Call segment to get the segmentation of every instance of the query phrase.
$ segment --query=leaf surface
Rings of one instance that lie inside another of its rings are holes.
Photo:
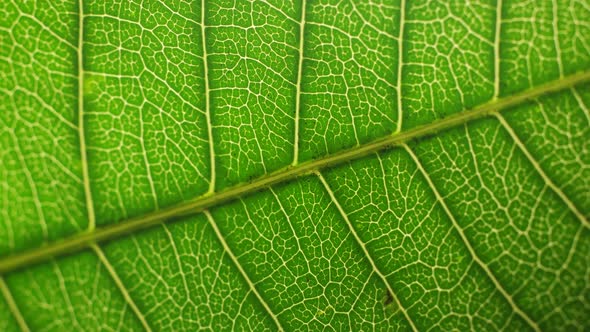
[[[582,0],[526,1],[279,1],[134,1],[117,3],[86,1],[12,1],[0,5],[0,330],[229,330],[586,330],[590,328],[590,141],[590,3]]]

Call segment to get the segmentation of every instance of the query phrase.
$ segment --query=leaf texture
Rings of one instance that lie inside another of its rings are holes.
[[[0,331],[115,330],[119,331],[266,330],[364,330],[405,331],[439,330],[582,331],[590,329],[590,53],[590,4],[586,0],[445,2],[432,0],[174,1],[137,0],[126,2],[8,0],[0,6]]]

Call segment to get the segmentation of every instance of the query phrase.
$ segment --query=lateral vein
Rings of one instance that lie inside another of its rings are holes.
[[[398,106],[397,110],[398,116],[396,127],[396,133],[402,132],[402,123],[403,119],[402,108],[402,80],[403,54],[403,38],[405,22],[405,18],[406,4],[405,0],[401,0],[400,5],[400,20],[398,42],[398,57],[397,80],[397,102]]]
[[[459,234],[464,244],[475,262],[481,267],[497,289],[511,306],[513,311],[517,314],[536,331],[541,331],[536,322],[533,321],[514,301],[511,295],[503,287],[489,268],[479,257],[476,253],[470,242],[467,238],[463,230],[459,225],[455,217],[451,212],[443,198],[439,193],[437,188],[432,181],[429,175],[423,167],[420,161],[408,145],[403,144],[404,148],[413,160],[419,170],[424,177],[429,186],[433,192],[437,200],[451,221],[452,224]]]
[[[146,320],[144,316],[136,305],[133,299],[130,295],[125,286],[119,277],[115,269],[110,263],[100,247],[94,243],[91,247],[94,251],[110,275],[125,300],[135,314],[138,319],[146,331],[151,332],[152,330]]]
[[[500,91],[500,59],[501,61],[500,52],[500,40],[502,20],[502,0],[497,0],[496,9],[495,35],[494,40],[494,93],[493,98],[498,98]]]
[[[285,331],[281,324],[276,315],[272,311],[269,306],[258,291],[253,283],[239,262],[231,249],[228,245],[220,231],[213,217],[209,211],[205,210],[203,212],[207,218],[208,221],[225,251],[228,255],[250,288],[261,304],[265,309],[276,325],[279,331]]]
[[[205,88],[204,99],[205,97],[205,112],[207,127],[209,145],[210,163],[210,179],[208,193],[211,194],[215,192],[216,181],[215,154],[213,138],[213,124],[211,118],[210,93],[208,67],[208,57],[206,41],[205,9],[206,1],[202,0],[201,5],[201,20],[200,24],[201,28],[201,35],[203,54],[204,82]]]
[[[590,223],[571,200],[553,181],[545,172],[537,160],[532,155],[510,125],[500,113],[496,113],[495,116],[499,121],[503,127],[508,133],[521,151],[529,161],[538,174],[539,174],[548,187],[549,187],[555,192],[582,224],[585,228],[590,228]]]
[[[294,166],[298,165],[299,145],[299,125],[300,119],[301,97],[301,85],[303,68],[304,42],[304,33],[306,21],[305,17],[306,13],[306,0],[302,0],[301,3],[301,17],[299,33],[299,54],[298,69],[296,87],[295,113],[294,126],[294,158],[292,164]]]
[[[0,277],[0,292],[2,293],[5,300],[18,325],[22,332],[29,332],[30,330],[15,301],[3,277]]]
[[[404,316],[410,325],[413,331],[418,331],[414,323],[406,310],[402,305],[392,287],[387,279],[377,266],[368,250],[367,249],[365,244],[357,233],[354,227],[350,221],[346,213],[336,198],[332,190],[319,170],[315,172],[315,173],[323,185],[326,191],[342,217],[345,221],[349,229],[356,241],[363,251],[366,258],[369,262],[374,272],[375,272],[385,285],[389,293]]]
[[[85,135],[84,112],[84,87],[85,83],[84,78],[83,48],[84,28],[84,0],[78,0],[78,9],[79,23],[77,56],[78,60],[78,129],[82,174],[87,212],[88,224],[87,228],[89,232],[93,232],[96,228],[94,205],[92,195],[90,184],[86,142]]]

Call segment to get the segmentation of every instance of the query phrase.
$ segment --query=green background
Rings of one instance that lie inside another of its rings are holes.
[[[487,103],[497,103],[527,89],[544,91],[576,74],[590,72],[590,4],[587,0],[519,1],[304,1],[89,1],[9,0],[0,2],[0,260],[25,250],[43,250],[42,245],[142,216],[247,182],[269,173],[424,126]],[[0,281],[0,331],[123,330],[421,330],[590,330],[590,87],[579,83],[493,114],[374,154],[273,186],[206,211],[3,275]]]

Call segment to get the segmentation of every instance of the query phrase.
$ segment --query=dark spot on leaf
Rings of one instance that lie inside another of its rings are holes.
[[[393,296],[389,290],[386,293],[385,299],[384,300],[384,304],[385,306],[389,306],[393,301]]]

